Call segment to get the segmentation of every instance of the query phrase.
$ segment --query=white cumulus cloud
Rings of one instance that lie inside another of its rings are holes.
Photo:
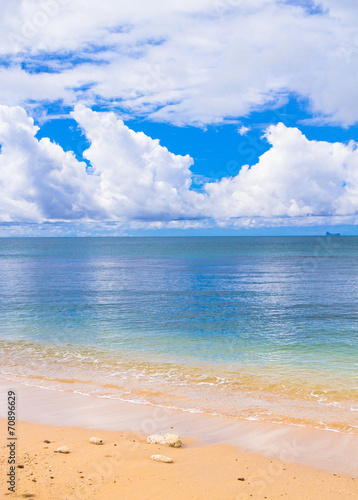
[[[209,196],[207,213],[219,219],[227,219],[241,217],[296,217],[354,215],[358,214],[358,155],[357,144],[352,142],[347,145],[340,143],[331,143],[320,141],[310,141],[296,128],[289,128],[281,123],[268,127],[265,135],[272,147],[261,156],[258,163],[252,166],[247,165],[242,168],[237,176],[206,184],[205,189]]]
[[[38,129],[23,108],[0,106],[0,143],[2,147],[0,157],[0,221],[86,220],[118,220],[148,219],[169,220],[195,217],[198,213],[195,205],[202,196],[189,190],[191,183],[190,167],[193,160],[188,156],[174,155],[154,140],[142,133],[132,131],[112,113],[96,113],[82,106],[76,108],[73,114],[92,145],[83,154],[91,162],[93,173],[86,172],[86,163],[78,161],[73,153],[65,151],[45,137],[39,140],[35,137]]]
[[[190,167],[193,162],[189,155],[183,156],[175,155],[159,144],[159,140],[150,138],[141,132],[135,132],[127,127],[114,113],[106,113],[94,112],[83,106],[77,106],[72,115],[83,130],[91,145],[84,153],[85,158],[89,160],[94,170],[94,175],[98,177],[99,186],[95,194],[97,203],[104,207],[109,219],[117,219],[122,217],[132,219],[156,219],[167,220],[181,218],[189,218],[197,216],[197,210],[194,205],[201,197],[196,193],[189,190],[192,181]]]
[[[37,221],[63,219],[75,219],[93,216],[100,207],[95,208],[92,200],[93,184],[93,179],[87,175],[85,163],[77,161],[73,153],[64,151],[61,147],[50,142],[48,138],[38,140],[35,136],[38,130],[33,121],[21,107],[0,106],[0,142],[1,146],[0,163],[0,221]]]
[[[264,135],[272,147],[259,158],[258,164],[244,166],[236,176],[205,183],[200,193],[191,189],[193,175],[190,168],[194,161],[188,156],[174,155],[157,140],[128,128],[119,117],[110,112],[96,112],[79,104],[72,114],[90,143],[90,147],[82,154],[91,164],[91,171],[87,171],[85,162],[78,161],[73,152],[66,152],[47,138],[36,139],[38,128],[23,108],[0,106],[0,222],[88,221],[103,222],[113,221],[117,223],[179,227],[216,224],[249,226],[253,223],[271,225],[283,220],[283,224],[302,225],[311,221],[356,222],[358,211],[358,151],[356,143],[343,144],[308,140],[298,129],[279,124],[269,126]]]

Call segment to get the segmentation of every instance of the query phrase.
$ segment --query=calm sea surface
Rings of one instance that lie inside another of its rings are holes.
[[[358,434],[358,237],[175,237],[169,238],[0,238],[0,377],[42,387],[178,408],[185,410],[247,419],[289,423]]]

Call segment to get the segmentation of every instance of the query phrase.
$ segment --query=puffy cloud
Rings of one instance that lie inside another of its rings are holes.
[[[32,118],[28,117],[24,109],[17,107],[0,106],[0,142],[1,146],[0,163],[0,221],[35,221],[63,219],[73,219],[93,217],[97,211],[101,211],[100,207],[95,208],[91,199],[93,188],[93,180],[86,172],[86,163],[77,161],[73,153],[64,151],[61,147],[50,142],[49,138],[44,138],[39,141],[35,136],[38,130],[34,123]]]
[[[269,218],[354,215],[358,213],[358,154],[357,145],[352,142],[348,144],[310,141],[296,128],[289,128],[281,123],[268,128],[265,135],[272,147],[260,157],[259,162],[251,167],[247,165],[242,168],[237,176],[206,184],[205,189],[209,196],[206,213],[218,219],[227,219],[239,217],[271,217]]]
[[[194,161],[188,156],[173,155],[155,139],[128,128],[113,112],[96,112],[79,104],[72,113],[91,145],[83,154],[92,166],[91,172],[86,170],[86,164],[77,160],[72,152],[66,152],[47,138],[36,139],[37,128],[23,108],[0,106],[0,221],[7,222],[76,221],[80,223],[88,221],[102,222],[111,221],[121,224],[121,231],[127,225],[155,227],[195,227],[213,224],[249,227],[253,225],[293,225],[331,223],[356,223],[358,211],[358,150],[355,142],[347,144],[310,141],[296,128],[289,128],[281,123],[268,128],[265,135],[272,147],[260,157],[256,165],[243,167],[236,176],[205,183],[200,193],[191,189],[192,175],[190,168]]]
[[[124,2],[87,0],[14,0],[3,3],[0,27],[2,34],[1,54],[12,57],[12,64],[2,70],[0,87],[1,103],[27,105],[29,100],[39,103],[48,100],[62,99],[70,106],[80,102],[90,105],[97,101],[109,107],[114,100],[132,115],[147,115],[156,120],[182,124],[207,124],[247,115],[253,110],[276,106],[290,94],[303,96],[309,102],[313,112],[324,120],[348,125],[357,122],[358,110],[357,88],[358,70],[358,43],[356,22],[357,6],[353,1],[324,0],[320,9],[314,1],[240,0],[203,0],[174,2],[161,0]]]
[[[200,195],[189,190],[192,181],[190,167],[193,162],[189,155],[183,156],[173,154],[159,144],[159,140],[150,138],[141,132],[137,133],[130,129],[112,113],[104,113],[94,112],[83,106],[77,106],[72,115],[82,128],[91,144],[90,148],[84,152],[85,158],[89,160],[94,170],[94,175],[98,176],[99,184],[96,194],[96,201],[104,208],[110,219],[126,218],[131,219],[157,219],[161,220],[196,217],[198,213],[195,204],[200,201]]]
[[[0,143],[2,147],[0,157],[0,221],[85,220],[111,220],[156,219],[161,220],[197,217],[195,202],[199,203],[201,195],[189,190],[191,183],[190,166],[193,160],[188,156],[174,155],[160,145],[158,140],[153,140],[141,132],[137,133],[131,130],[112,113],[96,113],[82,106],[76,108],[73,114],[92,144],[83,154],[89,159],[94,171],[88,174],[85,162],[79,162],[71,152],[64,152],[60,146],[50,142],[48,138],[38,140],[35,136],[38,129],[23,108],[0,106]]]

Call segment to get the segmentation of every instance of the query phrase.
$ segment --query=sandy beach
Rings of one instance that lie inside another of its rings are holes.
[[[0,77],[0,500],[358,500],[358,0],[222,0],[172,1],[19,0],[2,2]]]
[[[339,475],[297,464],[290,464],[243,451],[226,444],[200,446],[184,439],[182,448],[175,449],[159,445],[146,444],[146,436],[132,433],[39,425],[20,422],[18,426],[18,443],[17,466],[17,487],[15,495],[11,493],[8,497],[64,500],[69,499],[160,499],[211,499],[215,500],[274,499],[356,499],[358,492],[358,480],[352,477]],[[173,459],[173,464],[157,463],[149,458],[154,454],[162,454]],[[98,436],[105,442],[100,446],[89,443],[91,436]],[[71,449],[69,454],[56,453],[57,447],[67,446]],[[6,478],[7,462],[2,458],[1,471],[2,478]],[[2,479],[3,499],[8,494]],[[6,456],[6,445],[2,444],[2,457]],[[6,428],[6,422],[2,421],[2,429]]]
[[[257,499],[354,499],[358,497],[358,477],[356,463],[357,442],[354,436],[340,436],[335,433],[320,431],[313,434],[304,429],[262,427],[258,423],[230,422],[220,419],[115,401],[45,390],[1,381],[2,402],[0,406],[1,426],[1,455],[2,497],[49,499],[160,499],[214,499],[234,500]],[[8,459],[5,390],[10,385],[15,389],[18,403],[16,434],[16,493],[9,493],[5,484],[9,467]],[[183,445],[180,449],[145,442],[151,432],[160,433],[171,432],[181,435]],[[153,462],[151,455],[166,455],[174,460],[171,464]],[[90,444],[89,439],[94,436],[104,440],[104,445]],[[57,448],[68,445],[70,454],[57,453]]]

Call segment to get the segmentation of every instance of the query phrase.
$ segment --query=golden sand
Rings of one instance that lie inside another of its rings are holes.
[[[1,498],[32,498],[38,500],[92,499],[97,500],[121,499],[126,500],[180,500],[190,499],[201,500],[259,500],[264,499],[309,500],[358,499],[358,479],[297,464],[287,463],[240,450],[227,444],[199,445],[188,439],[183,438],[183,447],[177,449],[146,443],[146,436],[130,433],[41,425],[19,422],[17,426],[17,467],[17,485],[15,494],[7,492],[5,483],[7,471],[6,422],[1,420]],[[174,464],[157,463],[150,459],[153,454],[162,454],[173,458]],[[94,435],[104,440],[104,445],[94,445],[88,441]],[[60,454],[55,451],[62,446],[69,446],[70,454]]]

